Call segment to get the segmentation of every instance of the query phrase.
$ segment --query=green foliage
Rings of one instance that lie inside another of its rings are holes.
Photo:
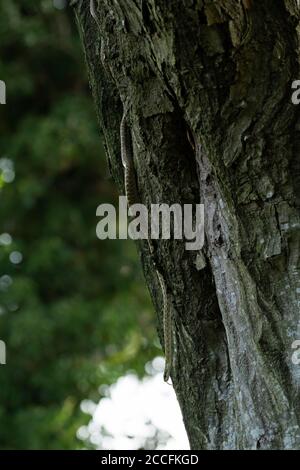
[[[0,20],[0,78],[7,83],[7,104],[0,107],[0,336],[7,344],[7,364],[0,366],[0,449],[73,449],[82,445],[76,438],[76,430],[90,419],[79,410],[83,398],[99,399],[98,386],[111,383],[131,368],[144,374],[144,363],[158,353],[154,341],[154,320],[134,247],[131,241],[99,241],[96,237],[96,208],[100,203],[116,201],[116,191],[107,173],[105,159],[89,89],[78,36],[71,11],[57,11],[50,0],[2,0]]]

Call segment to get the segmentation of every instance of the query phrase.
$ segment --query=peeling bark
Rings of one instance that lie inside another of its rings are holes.
[[[74,4],[111,171],[123,193],[123,175],[120,154],[119,129],[124,101],[129,100],[135,164],[139,194],[142,203],[204,203],[206,243],[201,253],[186,252],[184,242],[164,240],[157,243],[159,265],[164,275],[175,316],[176,351],[172,377],[192,449],[300,449],[300,368],[291,361],[293,340],[300,339],[299,217],[300,124],[298,107],[291,104],[291,81],[300,78],[299,62],[300,14],[297,0],[260,1],[144,0],[95,0],[96,23],[90,13],[88,0],[76,0]],[[148,255],[147,244],[140,244],[145,274],[159,317],[159,334],[162,339],[161,299],[160,288]],[[195,147],[189,143],[188,135],[195,135]]]

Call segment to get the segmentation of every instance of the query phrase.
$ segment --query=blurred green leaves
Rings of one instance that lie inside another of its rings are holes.
[[[51,0],[2,0],[0,20],[0,78],[7,84],[7,104],[0,107],[0,337],[7,344],[7,365],[0,367],[0,449],[69,449],[81,447],[76,437],[76,430],[90,419],[79,408],[83,398],[99,399],[98,388],[103,384],[110,384],[127,371],[132,369],[143,375],[144,364],[158,352],[154,342],[154,318],[133,244],[129,241],[99,241],[96,237],[96,208],[101,202],[115,202],[117,195],[108,174],[95,114],[87,82],[78,36],[71,12],[56,10]]]

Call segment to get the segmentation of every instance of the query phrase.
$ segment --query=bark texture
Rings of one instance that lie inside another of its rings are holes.
[[[292,363],[292,341],[300,339],[299,218],[300,122],[299,108],[291,104],[291,81],[300,79],[299,60],[300,19],[298,2],[294,0],[209,0],[94,0],[97,23],[91,15],[89,0],[73,0],[88,66],[90,79],[104,137],[111,171],[123,191],[123,174],[120,155],[119,129],[124,103],[128,100],[138,187],[141,203],[205,203],[205,246],[201,253],[185,251],[184,242],[167,240],[157,242],[158,262],[167,284],[168,295],[174,311],[176,348],[172,376],[174,386],[181,408],[192,449],[300,449],[300,366]],[[148,256],[147,244],[140,244],[145,274],[158,314],[161,338],[161,295],[158,281]]]

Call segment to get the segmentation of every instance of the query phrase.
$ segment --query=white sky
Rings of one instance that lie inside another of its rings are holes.
[[[163,381],[163,373],[164,361],[162,357],[158,357],[146,366],[146,370],[149,375],[142,380],[132,373],[122,377],[110,387],[106,387],[105,392],[106,397],[101,399],[98,405],[88,401],[82,402],[82,411],[92,414],[92,419],[87,427],[81,427],[78,431],[78,437],[82,439],[88,438],[98,449],[113,450],[135,450],[143,446],[147,438],[153,437],[157,428],[162,432],[170,435],[165,444],[158,445],[157,449],[181,450],[190,449],[183,423],[180,409],[173,388]]]

